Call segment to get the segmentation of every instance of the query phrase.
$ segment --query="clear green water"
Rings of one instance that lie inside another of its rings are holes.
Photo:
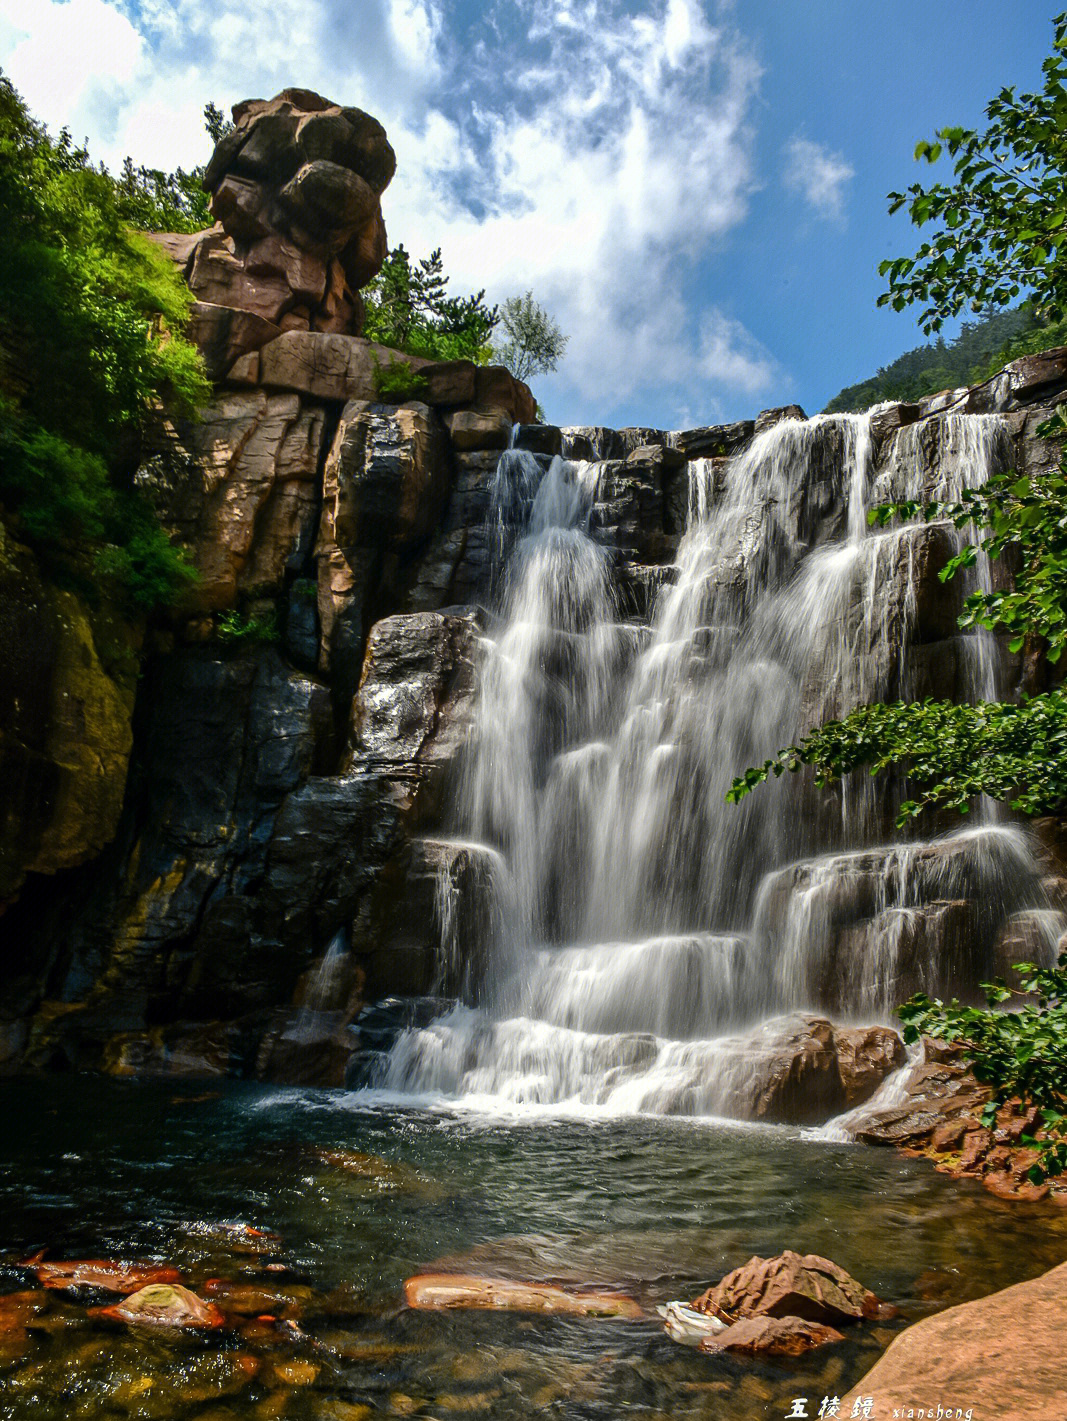
[[[0,1334],[0,1417],[53,1418],[327,1418],[338,1421],[384,1416],[527,1418],[748,1418],[785,1416],[793,1399],[845,1393],[908,1320],[1037,1274],[1067,1257],[1067,1209],[1000,1202],[976,1186],[952,1184],[924,1163],[881,1151],[813,1142],[794,1133],[665,1120],[500,1120],[452,1114],[369,1110],[347,1095],[227,1084],[205,1100],[204,1087],[56,1078],[0,1083],[6,1137],[0,1176],[0,1250],[10,1262],[44,1246],[52,1257],[147,1256],[179,1266],[194,1289],[220,1275],[294,1293],[305,1338],[282,1339],[269,1328],[163,1339],[87,1317],[89,1299],[53,1294],[27,1334]],[[707,1357],[670,1341],[657,1322],[576,1321],[492,1313],[417,1314],[402,1307],[402,1280],[444,1258],[453,1269],[622,1286],[645,1304],[692,1296],[738,1263],[788,1247],[828,1255],[901,1310],[901,1322],[853,1330],[845,1343],[786,1363]],[[360,1150],[405,1167],[371,1179],[323,1162],[315,1149]],[[282,1235],[271,1253],[246,1252],[211,1231],[220,1221],[240,1221]],[[26,1289],[25,1272],[0,1268],[0,1290]]]

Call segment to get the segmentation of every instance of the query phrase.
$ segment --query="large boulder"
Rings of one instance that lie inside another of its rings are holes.
[[[395,155],[379,122],[361,110],[338,105],[313,92],[293,88],[268,101],[249,100],[234,107],[235,127],[217,145],[203,177],[216,226],[192,237],[171,233],[149,234],[182,271],[198,301],[189,332],[202,348],[214,379],[284,329],[359,334],[365,310],[358,292],[378,273],[389,249],[379,199],[395,170]],[[221,315],[229,309],[240,318]]]
[[[882,1306],[876,1296],[835,1263],[818,1255],[802,1255],[787,1249],[782,1255],[767,1259],[756,1257],[732,1272],[695,1300],[692,1305],[698,1312],[711,1313],[728,1322],[760,1316],[776,1318],[801,1318],[812,1322],[838,1326],[879,1316]]]
[[[843,1397],[839,1415],[847,1417],[868,1398],[881,1399],[872,1416],[888,1415],[889,1398],[902,1415],[918,1415],[920,1406],[931,1416],[930,1402],[944,1403],[944,1416],[973,1412],[975,1417],[996,1417],[998,1421],[1060,1421],[1067,1413],[1067,1369],[1064,1365],[1064,1335],[1067,1328],[1067,1263],[1039,1277],[919,1321],[893,1340],[885,1354]]]

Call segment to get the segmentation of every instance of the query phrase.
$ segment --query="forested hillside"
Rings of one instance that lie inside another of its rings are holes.
[[[977,383],[1014,357],[1067,342],[1067,322],[1046,323],[1038,319],[1031,306],[1026,304],[973,322],[965,322],[957,338],[947,342],[942,338],[907,351],[872,377],[842,389],[825,407],[825,413],[863,411],[884,400],[912,401],[942,389]]]

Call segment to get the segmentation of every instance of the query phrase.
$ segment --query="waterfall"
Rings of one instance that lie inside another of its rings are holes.
[[[379,1083],[392,1091],[625,1111],[750,1115],[761,1068],[790,1013],[814,1010],[851,1022],[889,1021],[893,1005],[914,990],[966,992],[991,973],[1005,921],[1048,911],[1022,834],[980,810],[975,826],[937,841],[889,845],[897,784],[859,776],[832,803],[803,776],[784,776],[736,807],[724,801],[733,776],[827,718],[869,700],[920,695],[950,661],[957,699],[988,699],[1002,692],[999,649],[989,634],[958,634],[953,619],[968,585],[942,590],[935,573],[962,538],[948,522],[870,529],[868,508],[889,498],[952,499],[1005,464],[1008,442],[998,418],[954,415],[896,432],[876,469],[869,415],[781,420],[730,461],[691,460],[687,522],[672,582],[661,588],[649,628],[621,620],[610,552],[596,537],[600,465],[505,452],[493,482],[488,534],[499,556],[499,613],[487,637],[474,735],[457,806],[457,831],[497,851],[508,881],[477,1010],[468,1003],[398,1039]],[[969,587],[992,585],[981,558]]]

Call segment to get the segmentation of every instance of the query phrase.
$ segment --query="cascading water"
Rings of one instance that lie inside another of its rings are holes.
[[[487,645],[471,756],[458,798],[459,830],[499,851],[508,879],[490,969],[478,1000],[398,1039],[379,1084],[392,1091],[630,1112],[747,1114],[780,1015],[801,1010],[829,1011],[846,1020],[882,1021],[910,990],[965,990],[992,970],[997,933],[1010,915],[1045,907],[1022,835],[992,821],[933,843],[877,848],[893,822],[887,791],[873,780],[845,788],[834,823],[802,777],[784,777],[735,808],[724,801],[733,776],[836,712],[873,699],[924,694],[932,656],[924,603],[930,579],[961,537],[945,523],[871,531],[867,509],[889,498],[952,499],[1003,464],[1008,444],[996,417],[956,416],[898,431],[880,472],[874,469],[869,415],[781,421],[730,462],[691,461],[688,527],[679,547],[675,580],[659,596],[650,628],[620,622],[609,553],[596,539],[595,510],[600,465],[554,460],[546,473],[532,455],[508,450],[496,471],[490,519],[503,579],[499,622]],[[957,635],[951,625],[938,654],[953,661],[957,699],[988,699],[999,692],[998,649],[989,635]]]

